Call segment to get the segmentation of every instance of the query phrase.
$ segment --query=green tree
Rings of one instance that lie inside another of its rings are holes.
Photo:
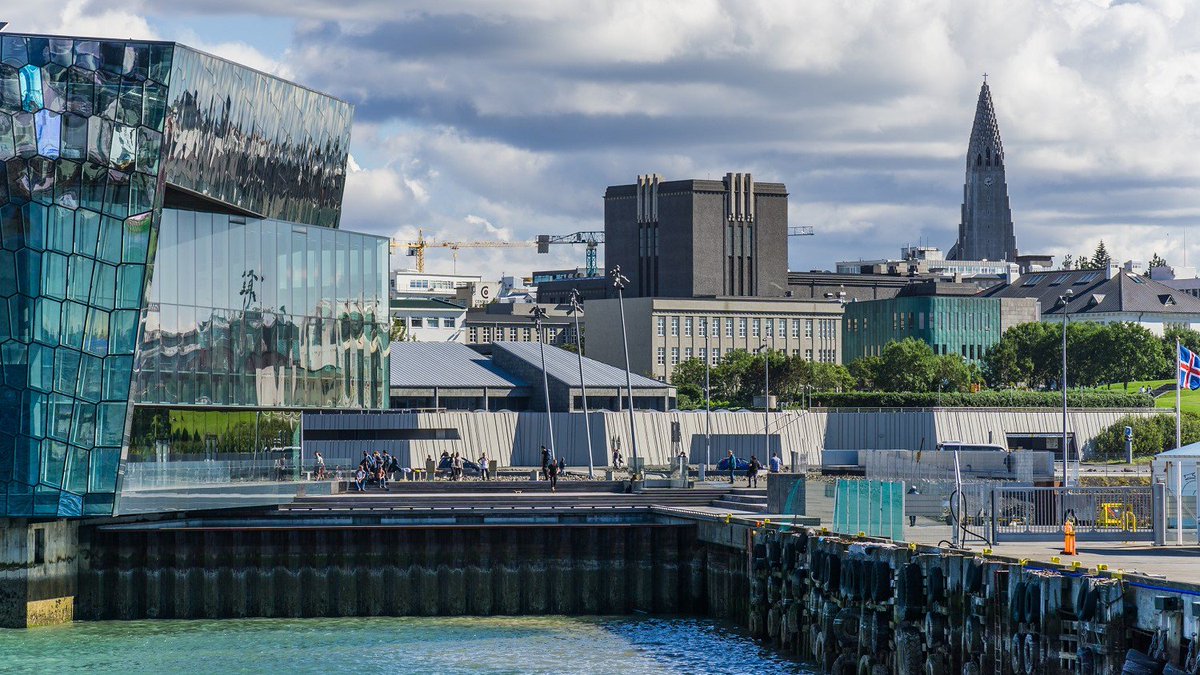
[[[1174,379],[1177,360],[1176,341],[1181,345],[1194,352],[1200,352],[1200,332],[1195,330],[1176,326],[1172,326],[1165,329],[1161,342],[1161,348],[1165,361],[1163,371],[1155,377],[1160,378]]]
[[[1161,373],[1170,369],[1173,360],[1168,360],[1162,349],[1162,340],[1156,337],[1145,327],[1134,323],[1122,323],[1106,324],[1104,332],[1104,350],[1099,354],[1090,354],[1092,360],[1101,360],[1104,364],[1105,381],[1123,383],[1127,389],[1130,381],[1152,379]]]
[[[408,340],[408,330],[404,321],[399,318],[394,318],[389,329],[389,337],[391,342],[402,342]]]
[[[888,343],[881,352],[878,370],[874,379],[878,388],[887,391],[929,391],[934,380],[935,368],[935,356],[931,347],[925,342],[912,338],[907,338],[901,341]]]
[[[1157,267],[1163,267],[1168,266],[1168,262],[1155,252],[1151,258],[1144,273],[1145,277],[1151,277],[1151,270]]]
[[[1043,322],[1031,322],[1011,327],[1002,335],[1000,341],[990,349],[984,358],[984,373],[989,384],[995,387],[1008,387],[1021,386],[1033,388],[1047,387],[1049,382],[1057,379],[1061,349],[1059,345],[1061,331],[1056,325]]]
[[[1066,270],[1070,270],[1074,269],[1075,261],[1074,255],[1067,254],[1063,257],[1061,265],[1061,269]]]
[[[847,367],[849,373],[855,380],[859,389],[871,391],[878,389],[877,377],[882,361],[880,356],[871,355],[858,358],[851,362]]]
[[[1111,256],[1107,250],[1103,240],[1101,239],[1098,244],[1092,257],[1090,267],[1092,269],[1105,269],[1111,264]]]

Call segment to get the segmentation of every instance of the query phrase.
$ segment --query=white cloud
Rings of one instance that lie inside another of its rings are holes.
[[[948,249],[957,228],[965,149],[981,74],[989,72],[1006,152],[1018,242],[1022,251],[1078,252],[1104,238],[1117,255],[1146,259],[1153,251],[1180,250],[1183,230],[1200,217],[1200,128],[1194,122],[1200,99],[1200,4],[1183,0],[1061,2],[928,0],[894,3],[594,0],[497,3],[486,0],[237,0],[114,5],[70,0],[56,14],[27,2],[10,12],[14,29],[154,38],[154,17],[169,11],[205,16],[189,43],[346,98],[358,105],[354,137],[355,161],[347,179],[344,227],[415,237],[418,227],[439,238],[530,240],[539,233],[601,228],[603,188],[654,171],[671,178],[718,177],[731,170],[788,183],[793,223],[816,226],[819,236],[792,242],[792,264],[796,269],[827,268],[841,258],[895,255],[899,246],[923,238]],[[212,33],[212,17],[291,17],[297,32],[286,52],[267,54],[246,39]],[[518,249],[460,251],[459,261],[492,273],[583,259],[565,246],[544,257]]]

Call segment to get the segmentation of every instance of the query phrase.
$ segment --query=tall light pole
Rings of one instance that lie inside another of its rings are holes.
[[[531,313],[536,328],[541,358],[541,363],[549,439],[551,461],[556,461],[556,452],[551,408],[544,348],[544,337],[542,332],[543,320],[547,315],[545,309],[540,306],[535,306]]]
[[[572,289],[570,299],[570,307],[569,311],[575,318],[575,339],[577,351],[582,399],[582,404],[585,427],[586,444],[588,456],[588,476],[590,480],[594,477],[593,451],[590,432],[590,423],[587,404],[587,393],[584,375],[583,358],[579,317],[583,309],[579,299],[579,293],[578,289]]]
[[[623,289],[629,282],[628,278],[622,275],[618,264],[610,270],[610,275],[618,294],[618,300],[625,365],[625,371],[628,394],[628,413],[630,429],[631,449],[633,465],[637,467],[637,444],[634,411],[634,398],[631,379],[629,353],[625,317],[623,306]],[[637,475],[636,470],[633,475],[634,480]]]
[[[712,360],[712,354],[710,342],[710,337],[712,330],[712,318],[705,318],[705,404],[706,422],[705,445],[705,463],[701,467],[699,473],[700,480],[705,480],[707,467],[711,462],[711,425],[710,364]]]
[[[1068,485],[1068,442],[1067,419],[1067,339],[1068,309],[1069,303],[1074,294],[1072,289],[1067,289],[1064,295],[1059,297],[1059,303],[1062,313],[1062,366],[1061,379],[1062,401],[1062,430],[1063,488]]]
[[[769,359],[771,350],[765,341],[756,351],[763,354],[764,358],[764,440],[764,462],[770,459],[770,449],[769,434],[770,420],[769,416],[770,408],[769,381]]]

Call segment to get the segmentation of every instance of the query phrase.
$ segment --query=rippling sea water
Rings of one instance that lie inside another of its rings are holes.
[[[188,621],[82,622],[68,626],[0,632],[0,672],[172,673],[347,673],[528,674],[619,673],[623,675],[694,673],[765,675],[811,672],[798,663],[778,657],[728,625],[705,619],[614,617],[547,617],[378,618]]]

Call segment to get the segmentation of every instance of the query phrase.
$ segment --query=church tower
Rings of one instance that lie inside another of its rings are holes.
[[[1001,260],[1016,261],[1017,251],[1005,176],[1003,148],[986,76],[979,95],[967,153],[965,185],[958,239],[947,257],[953,260]]]

